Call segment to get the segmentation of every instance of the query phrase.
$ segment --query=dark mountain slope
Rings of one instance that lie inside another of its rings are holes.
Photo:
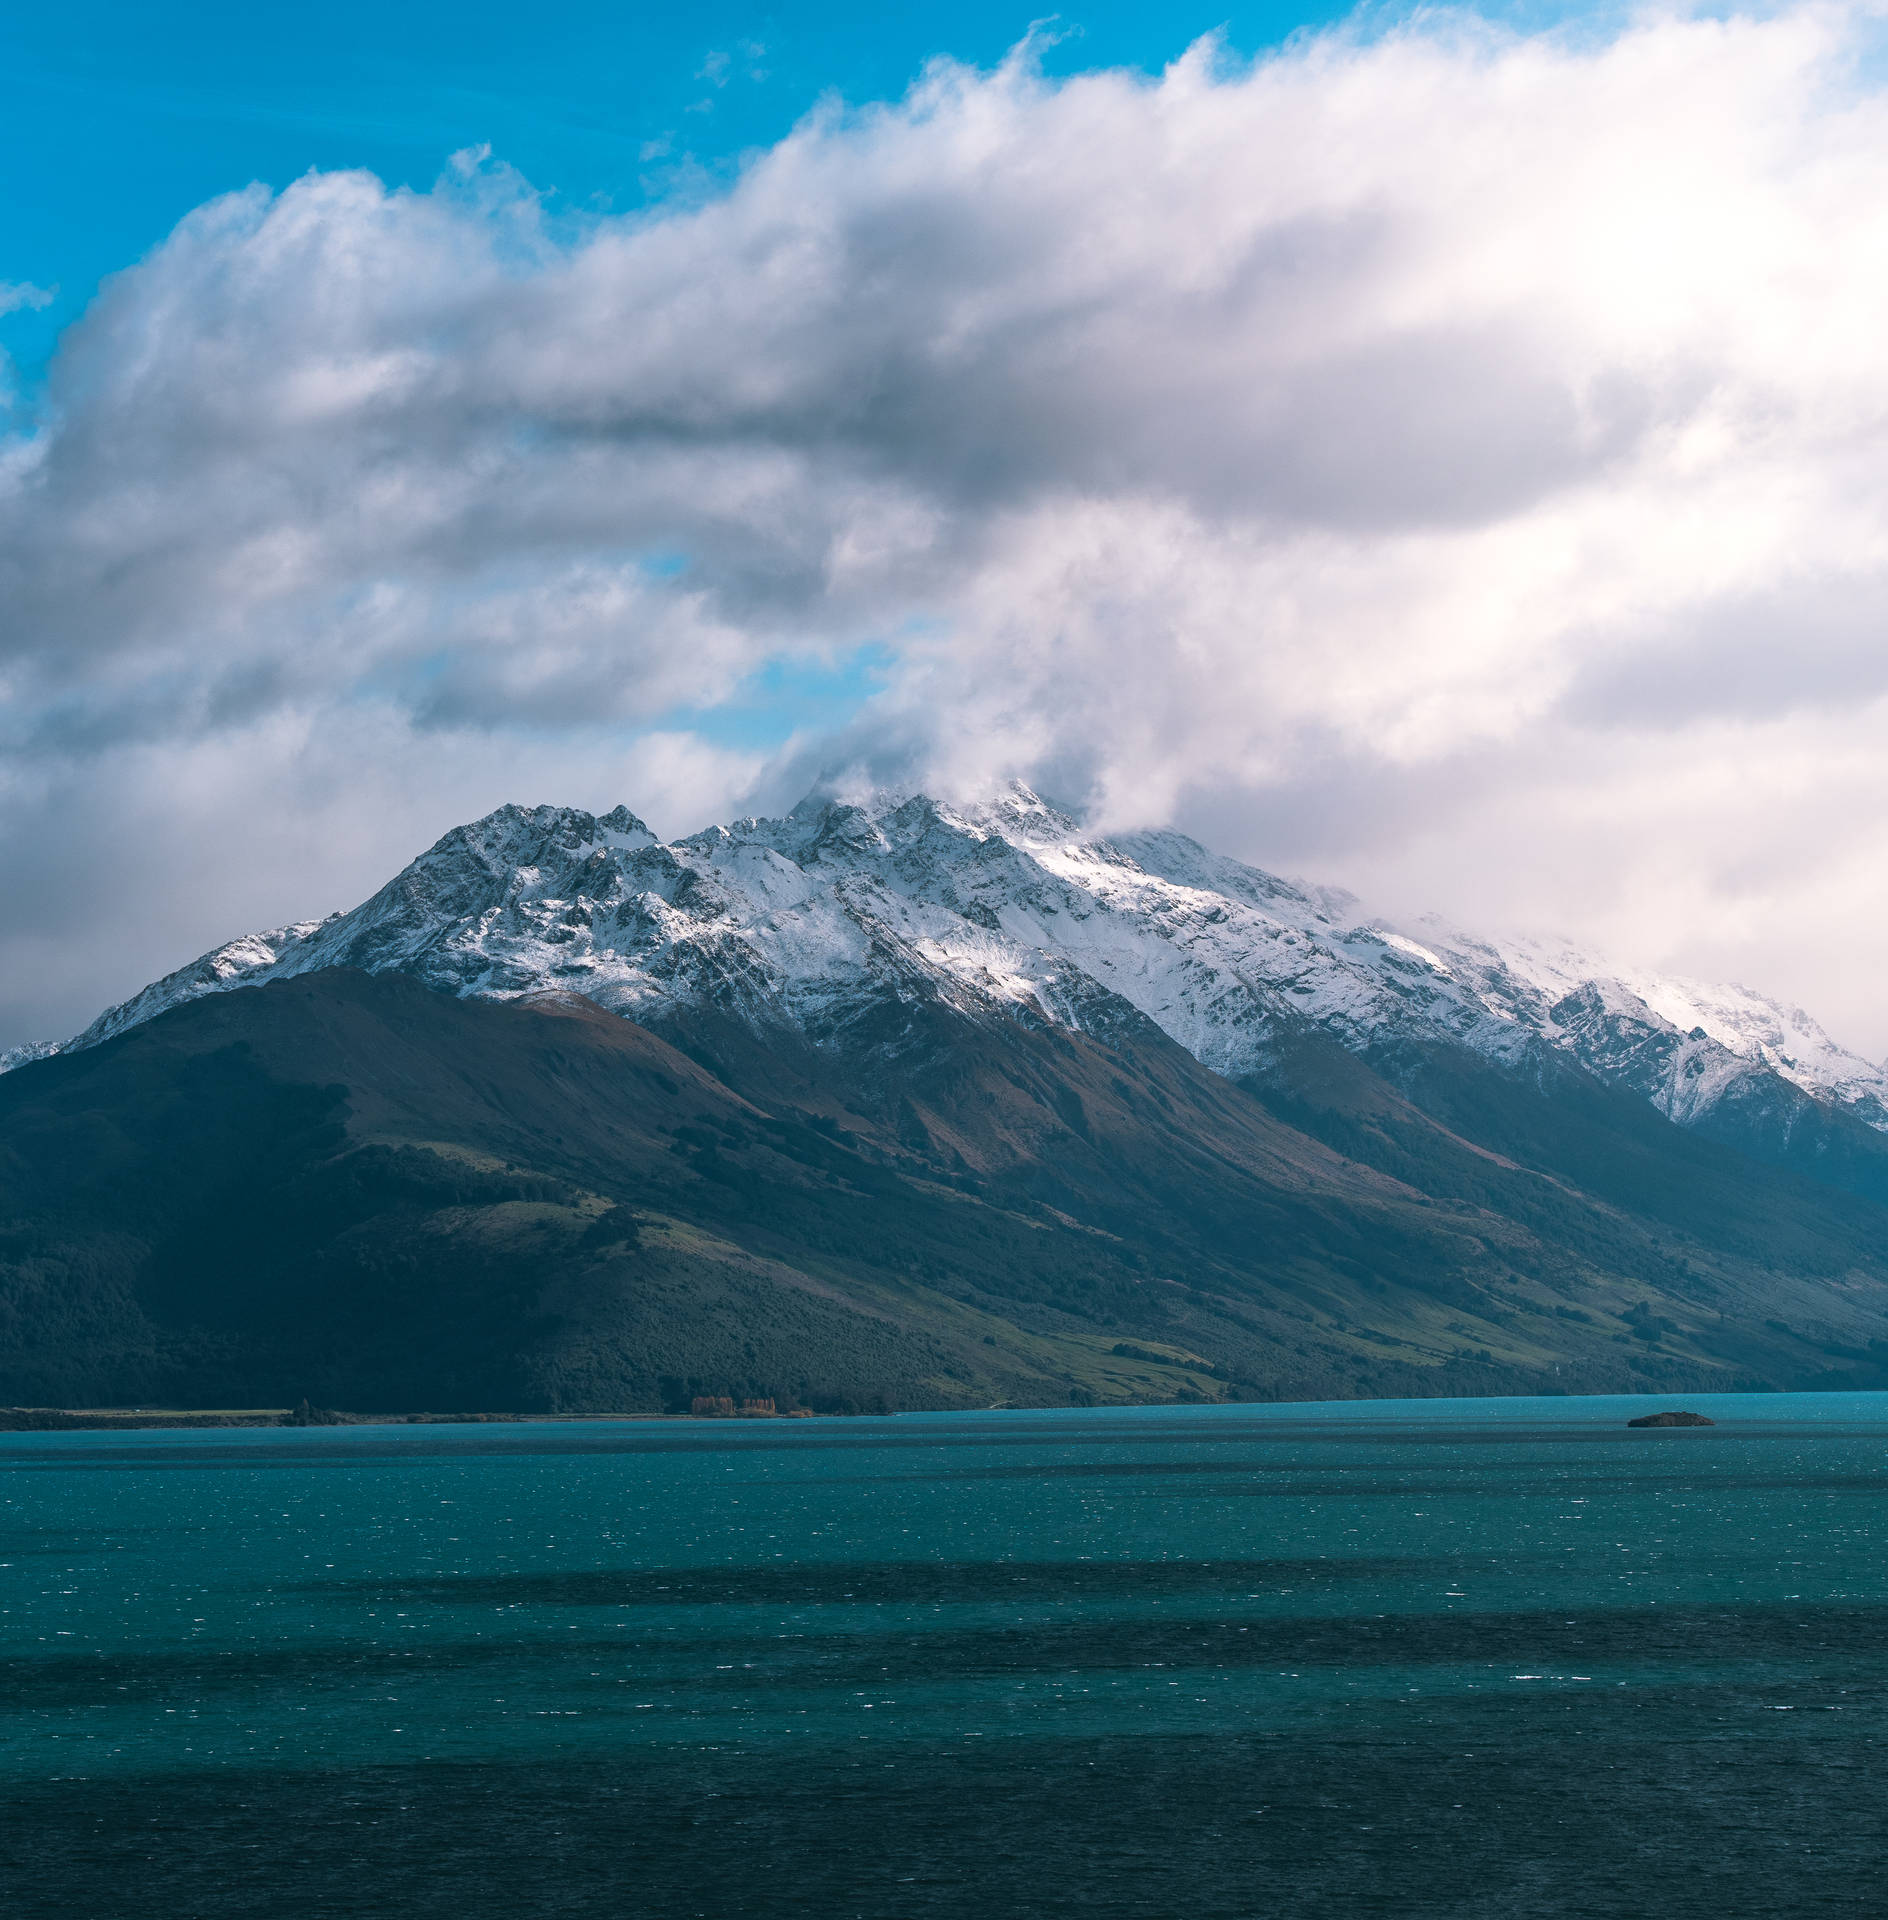
[[[1881,1115],[1875,1098],[1865,1097],[1854,1105],[1817,1097],[1774,1070],[1746,1060],[1685,1123],[1706,1138],[1827,1185],[1888,1204],[1888,1136],[1868,1121]],[[1595,982],[1553,1003],[1550,1015],[1572,1043],[1572,1055],[1553,1050],[1558,1065],[1576,1056],[1609,1090],[1624,1091],[1666,1111],[1673,1089],[1707,1081],[1712,1062],[1701,1028],[1688,1033],[1621,1011]]]
[[[1660,1354],[1705,1358],[1771,1383],[1877,1377],[1888,1212],[1689,1133],[1545,1049],[1533,1080],[1444,1048],[1386,1059],[1381,1073],[1308,1025],[1278,1050],[1267,1078],[1234,1090],[1130,1011],[1112,1027],[1112,1052],[1052,1027],[1026,1055],[1014,1049],[1008,1026],[974,1027],[906,1007],[898,1033],[859,1055],[803,1054],[799,1098],[843,1097],[850,1111],[938,1152],[964,1132],[1003,1137],[1025,1121],[989,1121],[1019,1100],[1036,1125],[1007,1182],[1184,1265],[1197,1313],[1210,1295],[1305,1306],[1407,1357],[1461,1356],[1472,1332],[1499,1329],[1487,1344],[1501,1362],[1593,1377],[1593,1326],[1612,1344],[1609,1378],[1658,1379]],[[756,1093],[792,1057],[789,1042],[761,1049],[731,1021],[703,1045],[700,1016],[664,1027],[733,1086]],[[1335,1150],[1323,1161],[1306,1152],[1307,1137]],[[1290,1131],[1256,1125],[1255,1107]],[[1390,1176],[1390,1187],[1366,1181],[1366,1167]]]
[[[1279,1043],[1272,1067],[1242,1083],[1272,1114],[1343,1153],[1430,1194],[1487,1207],[1525,1225],[1550,1244],[1591,1246],[1596,1201],[1612,1216],[1622,1258],[1636,1237],[1657,1248],[1678,1242],[1763,1269],[1832,1278],[1888,1254],[1888,1209],[1866,1195],[1834,1191],[1798,1168],[1765,1166],[1706,1132],[1678,1128],[1631,1094],[1599,1081],[1562,1055],[1542,1047],[1529,1073],[1481,1060],[1463,1050],[1405,1044],[1359,1058],[1310,1028]]]
[[[1260,1097],[1216,1077],[1125,1007],[1107,1036],[964,1017],[930,1000],[886,1000],[825,1046],[698,1013],[652,1034],[577,998],[461,1002],[400,976],[331,971],[192,1002],[100,1046],[0,1078],[0,1400],[46,1403],[278,1404],[302,1397],[359,1408],[623,1409],[681,1404],[694,1392],[766,1393],[825,1406],[928,1405],[1795,1382],[1867,1360],[1888,1329],[1888,1213],[1766,1172],[1596,1087],[1592,1108],[1511,1089],[1422,1090],[1447,1128],[1366,1065],[1310,1035]]]

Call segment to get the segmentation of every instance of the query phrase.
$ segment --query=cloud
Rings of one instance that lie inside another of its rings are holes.
[[[56,295],[56,290],[42,288],[27,282],[0,282],[0,316],[21,310],[38,311],[51,304]]]
[[[158,823],[164,858],[197,875],[160,932],[122,938],[114,992],[288,902],[267,847],[321,844],[308,884],[358,892],[463,809],[601,783],[644,811],[782,799],[810,766],[847,762],[960,784],[1031,772],[1118,824],[1175,817],[1231,849],[1465,916],[1530,917],[1596,930],[1637,956],[1758,974],[1879,1050],[1888,1026],[1852,956],[1888,929],[1888,776],[1872,749],[1888,698],[1888,118],[1866,12],[1811,4],[1750,17],[1645,16],[1608,37],[1517,36],[1463,15],[1307,38],[1249,65],[1204,42],[1162,75],[1041,76],[1027,48],[993,73],[939,63],[901,103],[817,113],[722,192],[611,219],[562,215],[489,157],[462,156],[429,194],[335,173],[213,201],[107,289],[60,349],[45,415],[0,464],[0,717],[9,841],[59,846],[64,866],[20,872],[21,939],[111,943],[133,918],[125,898],[85,899],[126,821]],[[833,665],[873,646],[888,684],[843,735],[784,747],[771,768],[700,745],[653,764],[636,742],[744,694],[772,665]],[[25,947],[13,959],[19,1022],[53,1004]],[[210,822],[251,815],[232,863]]]

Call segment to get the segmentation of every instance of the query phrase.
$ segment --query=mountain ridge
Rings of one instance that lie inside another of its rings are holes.
[[[1125,1000],[1216,1073],[1261,1080],[1281,1038],[1309,1024],[1390,1071],[1409,1048],[1457,1047],[1518,1073],[1543,1048],[1636,1095],[1679,1124],[1840,1185],[1888,1194],[1888,1074],[1836,1045],[1808,1015],[1750,991],[1601,966],[1561,942],[1473,937],[1432,918],[1401,927],[1364,915],[1350,895],[1265,874],[1167,829],[1094,837],[1019,783],[975,805],[949,806],[922,794],[886,794],[861,804],[811,797],[779,819],[746,818],[665,844],[632,812],[510,805],[451,831],[353,911],[238,938],[146,988],[64,1043],[15,1050],[0,1067],[85,1048],[201,994],[337,966],[404,970],[443,990],[499,998],[554,989],[576,991],[636,1021],[657,1026],[687,1007],[722,1006],[759,1028],[835,1036],[885,992],[1081,1029]]]

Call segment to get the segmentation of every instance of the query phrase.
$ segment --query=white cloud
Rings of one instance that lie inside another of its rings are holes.
[[[10,836],[54,836],[76,865],[13,894],[64,942],[114,933],[121,904],[69,905],[112,829],[69,796],[87,781],[134,817],[164,818],[203,915],[128,954],[113,992],[233,929],[209,910],[285,895],[219,875],[216,808],[253,808],[284,764],[283,817],[244,829],[251,860],[311,836],[343,894],[488,795],[570,792],[620,755],[619,794],[637,806],[732,804],[756,769],[704,747],[653,770],[623,744],[676,709],[712,707],[767,661],[888,650],[892,684],[842,749],[924,763],[941,780],[1033,771],[1120,821],[1177,816],[1234,849],[1425,905],[1595,929],[1633,955],[1754,975],[1879,1051],[1888,1027],[1858,954],[1888,929],[1888,768],[1874,750],[1888,696],[1888,101],[1871,78],[1869,14],[1813,5],[1746,19],[1649,15],[1606,40],[1518,37],[1454,16],[1372,40],[1330,34],[1246,67],[1203,45],[1157,80],[937,68],[898,106],[818,114],[715,199],[577,225],[551,216],[515,176],[469,155],[428,195],[334,174],[212,203],[106,292],[60,353],[48,419],[7,455],[0,497],[0,722],[15,763]],[[168,797],[180,780],[219,797],[196,811]],[[27,1020],[38,961],[14,960]]]

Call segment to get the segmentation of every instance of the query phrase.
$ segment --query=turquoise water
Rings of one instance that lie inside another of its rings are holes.
[[[931,1913],[1420,1914],[1862,1913],[1875,1906],[1888,1793],[1880,1778],[1888,1684],[1888,1396],[1694,1398],[1711,1431],[1629,1432],[1645,1400],[1418,1402],[738,1423],[548,1424],[0,1437],[1,1885],[12,1913],[233,1915]]]

